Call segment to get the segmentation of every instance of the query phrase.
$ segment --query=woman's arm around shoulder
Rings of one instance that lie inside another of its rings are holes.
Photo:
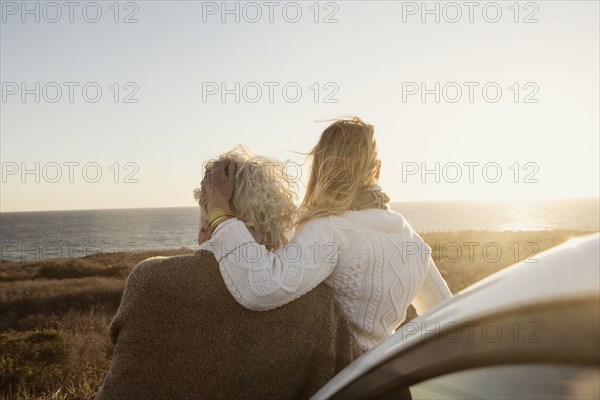
[[[296,299],[314,288],[329,276],[337,264],[339,247],[335,240],[334,228],[329,217],[322,217],[306,223],[301,227],[291,241],[274,252],[267,251],[266,247],[257,243],[242,221],[235,219],[229,220],[219,226],[210,240],[204,243],[201,248],[212,252],[218,261],[221,273],[228,289],[239,304],[251,310],[268,310],[276,308]]]

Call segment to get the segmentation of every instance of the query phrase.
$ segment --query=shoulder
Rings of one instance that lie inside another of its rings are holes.
[[[159,256],[149,258],[138,263],[132,270],[127,281],[127,286],[135,286],[157,284],[163,284],[167,281],[171,281],[179,276],[184,276],[197,269],[201,266],[214,266],[216,269],[218,265],[212,253],[205,251],[198,251],[197,253],[168,257]]]
[[[300,229],[303,230],[308,230],[323,229],[330,226],[332,222],[332,217],[333,216],[329,215],[327,216],[323,216],[311,219],[302,224]]]
[[[180,263],[182,259],[188,258],[192,255],[185,255],[181,256],[169,257],[157,256],[146,259],[137,264],[132,270],[128,279],[147,279],[167,268],[173,268],[176,264]]]
[[[300,226],[296,233],[296,236],[301,235],[309,235],[317,239],[324,239],[331,240],[334,228],[333,216],[323,216],[321,217],[315,218],[307,221]]]
[[[411,234],[415,231],[404,216],[396,211],[384,209],[364,209],[366,210],[353,211],[349,211],[337,217],[340,224],[342,223],[349,224],[355,228],[362,227],[369,229],[373,229],[384,233]]]
[[[148,307],[147,313],[157,312],[167,307],[181,307],[182,302],[188,304],[211,304],[224,308],[230,307],[235,301],[228,291],[223,280],[219,267],[212,252],[200,251],[194,254],[171,257],[155,257],[142,261],[132,270],[125,285],[124,300],[130,307],[136,304],[144,304],[144,307]]]

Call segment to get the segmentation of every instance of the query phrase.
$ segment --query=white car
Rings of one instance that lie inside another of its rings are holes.
[[[462,291],[426,314],[406,324],[391,337],[352,363],[314,395],[314,399],[574,399],[600,399],[600,300],[600,235],[596,235],[571,240],[536,256],[537,263],[520,263],[496,273]]]

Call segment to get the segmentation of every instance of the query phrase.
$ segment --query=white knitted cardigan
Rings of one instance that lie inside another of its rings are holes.
[[[273,253],[267,251],[264,246],[257,244],[245,225],[237,219],[228,220],[219,226],[210,240],[202,244],[201,248],[213,252],[220,266],[220,270],[227,287],[238,303],[251,310],[267,310],[276,308],[296,299],[323,282],[331,287],[353,326],[353,332],[362,351],[367,351],[392,334],[405,319],[408,306],[412,303],[420,315],[440,302],[451,297],[451,293],[432,260],[429,248],[401,215],[392,211],[380,209],[367,209],[359,211],[350,211],[340,216],[327,216],[306,222],[288,244]]]

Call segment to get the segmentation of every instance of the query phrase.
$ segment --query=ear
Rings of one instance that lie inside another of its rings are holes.
[[[374,177],[377,181],[379,179],[381,166],[381,160],[377,160],[377,164],[375,173]]]

